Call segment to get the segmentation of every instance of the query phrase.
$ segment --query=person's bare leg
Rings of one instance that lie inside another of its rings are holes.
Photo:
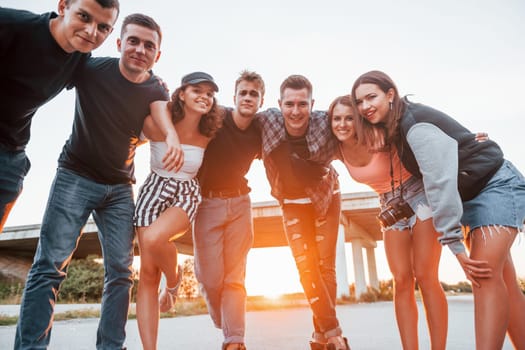
[[[509,296],[505,284],[503,276],[504,266],[507,260],[511,247],[517,232],[501,227],[490,226],[474,229],[471,234],[471,251],[470,258],[487,262],[492,270],[492,277],[485,279],[477,279],[481,287],[473,287],[475,315],[476,349],[481,350],[485,350],[501,349],[503,345],[506,331],[509,324],[510,312]]]
[[[444,350],[446,346],[448,327],[448,306],[445,294],[439,280],[439,263],[442,249],[441,244],[437,241],[438,234],[435,230],[431,219],[421,222],[418,220],[413,230],[413,243],[414,265],[415,276],[421,291],[430,337],[431,349],[436,350]]]
[[[159,313],[158,290],[160,281],[161,273],[159,268],[155,266],[149,252],[142,248],[142,244],[145,227],[137,228],[137,233],[139,245],[141,260],[139,279],[136,301],[136,313],[139,332],[142,344],[144,350],[153,350],[157,349],[158,328],[160,313]]]
[[[511,256],[509,252],[503,271],[503,276],[507,289],[510,306],[510,313],[509,324],[507,329],[507,333],[515,349],[525,349],[525,297],[517,281],[517,276]]]
[[[385,251],[389,267],[394,279],[394,305],[397,324],[400,334],[402,345],[404,350],[409,350],[418,349],[418,332],[417,328],[418,320],[418,313],[414,290],[415,284],[412,262],[412,238],[409,230],[400,231],[390,230],[384,233],[384,239]]]
[[[177,268],[177,256],[178,252],[175,243],[170,241],[177,237],[181,236],[189,229],[190,223],[187,214],[181,208],[175,207],[171,207],[162,213],[151,225],[146,228],[142,238],[143,248],[151,253],[151,257],[155,266],[158,266],[165,275],[166,279],[166,285],[169,289],[175,287],[178,281]]]
[[[161,272],[165,273],[167,287],[174,287],[177,282],[177,246],[170,239],[187,231],[190,223],[186,214],[181,208],[173,207],[163,212],[150,226],[137,228],[141,258],[141,271],[137,299],[137,318],[139,325],[139,331],[144,349],[156,349],[158,333],[159,311],[158,290]]]

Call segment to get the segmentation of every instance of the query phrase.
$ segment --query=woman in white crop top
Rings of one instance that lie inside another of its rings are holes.
[[[418,349],[418,312],[415,295],[415,284],[416,280],[421,291],[430,337],[432,349],[445,349],[446,345],[448,322],[448,310],[446,297],[439,281],[438,270],[441,252],[441,246],[437,239],[438,235],[434,228],[429,207],[425,197],[422,181],[411,176],[409,172],[402,166],[396,151],[386,152],[370,152],[367,146],[358,142],[353,126],[353,104],[350,96],[342,96],[335,99],[330,106],[328,112],[334,135],[340,140],[340,151],[339,158],[345,165],[351,177],[356,181],[367,184],[380,195],[381,209],[385,209],[387,200],[394,194],[398,194],[402,183],[403,195],[415,214],[408,218],[399,220],[392,225],[383,228],[383,235],[385,251],[394,282],[394,303],[396,318],[403,349]]]
[[[174,304],[181,280],[182,272],[177,266],[177,248],[174,241],[189,229],[201,200],[199,185],[195,177],[202,162],[204,151],[208,143],[222,124],[223,110],[217,104],[214,96],[218,88],[211,76],[203,72],[196,72],[183,76],[181,86],[171,95],[171,101],[157,102],[152,108],[151,113],[171,113],[174,126],[174,130],[166,126],[157,126],[151,116],[147,117],[142,131],[150,141],[151,159],[151,172],[139,191],[134,220],[137,232],[141,258],[140,279],[138,287],[136,309],[139,331],[144,349],[156,349],[157,345],[159,314],[170,310]],[[168,132],[174,132],[178,136],[184,161],[180,167],[173,170],[163,162],[167,147],[164,141]],[[162,272],[166,277],[166,286],[159,295],[158,291]]]

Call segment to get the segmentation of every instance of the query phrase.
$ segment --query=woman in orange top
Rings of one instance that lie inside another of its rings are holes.
[[[402,165],[396,149],[383,152],[371,152],[367,146],[358,142],[353,126],[353,104],[350,96],[342,96],[335,99],[329,107],[328,114],[334,134],[340,142],[339,158],[345,165],[350,175],[355,181],[369,185],[380,196],[383,238],[387,260],[394,279],[394,304],[397,323],[401,338],[403,349],[418,349],[418,312],[415,295],[415,281],[420,289],[428,325],[432,349],[445,349],[448,325],[448,308],[445,294],[439,281],[438,270],[441,253],[441,246],[437,239],[439,235],[434,229],[431,211],[426,199],[422,181],[412,176]]]

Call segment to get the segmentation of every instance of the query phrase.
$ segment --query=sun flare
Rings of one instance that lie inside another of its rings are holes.
[[[266,293],[265,295],[264,293],[264,298],[272,301],[276,301],[282,298],[283,295],[279,293]]]

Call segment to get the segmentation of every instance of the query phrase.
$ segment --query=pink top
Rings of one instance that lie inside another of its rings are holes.
[[[352,166],[345,160],[343,154],[343,162],[352,178],[356,181],[370,186],[376,193],[381,194],[393,191],[391,187],[390,164],[390,157],[388,152],[378,152],[373,154],[372,158],[368,164],[364,166]],[[392,158],[394,177],[394,188],[397,188],[400,184],[400,170],[403,183],[404,183],[412,176],[402,165],[396,149],[393,154]]]

